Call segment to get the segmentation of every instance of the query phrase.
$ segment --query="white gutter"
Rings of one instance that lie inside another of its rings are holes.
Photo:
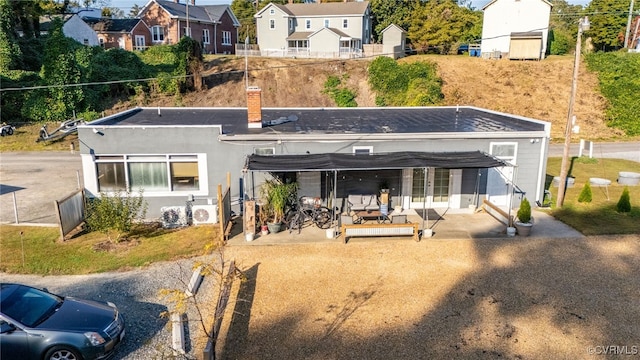
[[[447,132],[425,133],[412,133],[360,134],[299,134],[277,133],[250,134],[220,135],[217,140],[222,141],[298,141],[302,142],[315,141],[336,141],[359,140],[401,140],[432,139],[478,139],[495,138],[499,139],[508,138],[515,138],[519,139],[528,138],[546,138],[546,132],[536,131],[530,131],[526,132],[511,132],[453,133]]]

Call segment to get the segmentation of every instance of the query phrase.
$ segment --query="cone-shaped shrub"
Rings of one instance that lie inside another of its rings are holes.
[[[589,182],[586,182],[579,196],[578,201],[578,202],[583,203],[583,202],[590,203],[592,200],[592,190]]]
[[[617,204],[617,211],[623,213],[632,211],[631,210],[630,197],[628,187],[625,186],[624,190],[623,191]]]
[[[518,210],[517,215],[518,220],[523,223],[529,223],[531,219],[531,207],[529,202],[525,196],[522,201]]]

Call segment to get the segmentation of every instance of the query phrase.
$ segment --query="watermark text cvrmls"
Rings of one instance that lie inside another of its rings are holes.
[[[634,345],[633,346],[623,345],[600,345],[596,346],[591,346],[587,348],[588,354],[595,355],[636,355],[640,354],[640,350],[638,346]]]

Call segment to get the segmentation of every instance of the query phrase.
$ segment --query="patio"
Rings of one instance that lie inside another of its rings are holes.
[[[421,242],[426,241],[460,239],[508,239],[505,226],[483,211],[472,213],[453,213],[441,210],[429,209],[429,221],[421,228],[428,228],[433,230],[433,236],[420,238]],[[236,218],[227,246],[249,246],[295,244],[325,243],[329,242],[342,243],[342,238],[338,236],[331,238],[327,238],[326,231],[318,228],[310,223],[302,229],[299,235],[297,231],[291,232],[285,230],[275,234],[270,234],[263,236],[257,233],[253,241],[246,241],[242,229],[242,218]],[[579,232],[542,211],[533,210],[533,214],[535,221],[535,226],[529,238],[580,238],[584,236]],[[410,236],[402,237],[395,236],[393,237],[353,237],[349,239],[349,243],[356,242],[401,241],[413,242]],[[419,213],[420,210],[409,209],[401,212],[406,215],[409,222],[422,224],[422,219]]]

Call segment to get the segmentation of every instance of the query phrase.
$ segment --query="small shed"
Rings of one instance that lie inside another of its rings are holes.
[[[399,58],[404,57],[405,53],[406,35],[406,31],[393,23],[385,28],[382,32],[383,54],[387,56],[391,57],[395,59]]]
[[[516,60],[540,60],[544,57],[543,48],[543,32],[512,32],[510,36],[509,59]]]

